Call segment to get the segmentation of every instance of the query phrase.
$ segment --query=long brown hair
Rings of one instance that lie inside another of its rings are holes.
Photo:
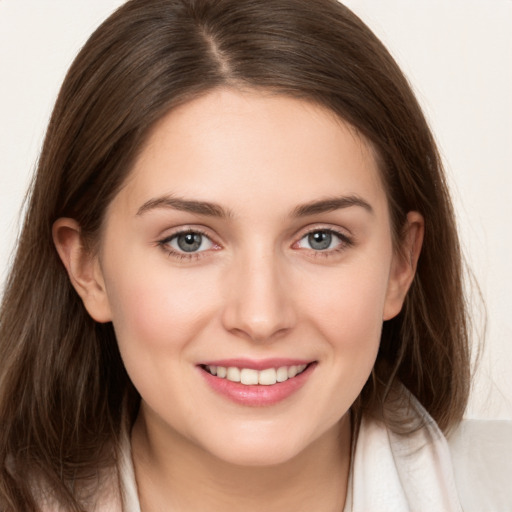
[[[58,217],[72,217],[79,222],[84,238],[94,244],[107,207],[124,181],[152,125],[169,110],[218,86],[261,88],[319,103],[353,125],[375,150],[388,196],[395,241],[398,246],[407,212],[414,210],[425,216],[425,237],[417,274],[400,315],[384,324],[380,349],[374,371],[353,408],[369,411],[384,400],[390,385],[399,380],[414,394],[444,430],[461,420],[468,396],[469,368],[467,315],[463,292],[461,257],[452,208],[439,155],[423,114],[403,74],[376,36],[349,10],[334,0],[132,0],[125,4],[96,30],[75,60],[63,84],[46,135],[14,264],[7,282],[0,315],[0,506],[7,511],[37,511],[33,488],[26,474],[43,476],[44,484],[67,510],[81,510],[77,482],[96,477],[99,468],[114,464],[124,406],[133,419],[140,399],[125,372],[111,324],[94,323],[72,287],[51,240],[52,225]]]

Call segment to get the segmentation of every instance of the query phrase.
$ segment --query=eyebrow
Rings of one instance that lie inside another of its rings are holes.
[[[233,216],[230,211],[226,210],[217,204],[205,201],[201,201],[178,198],[173,196],[164,196],[148,200],[138,209],[137,214],[139,216],[149,211],[162,208],[164,209],[168,208],[206,216],[224,218]],[[292,210],[291,217],[304,217],[324,213],[355,206],[360,207],[373,214],[374,210],[368,202],[357,196],[351,195],[324,199],[314,201],[300,205]]]
[[[151,199],[146,202],[138,209],[137,214],[139,216],[151,210],[163,208],[168,208],[202,215],[222,218],[231,216],[229,212],[225,210],[220,206],[216,204],[204,201],[190,200],[169,196],[163,196],[157,198]]]
[[[375,212],[369,203],[360,197],[353,195],[345,196],[329,198],[322,200],[312,202],[297,206],[293,211],[292,216],[297,217],[303,217],[321,213],[325,213],[354,206],[360,207],[372,214]]]

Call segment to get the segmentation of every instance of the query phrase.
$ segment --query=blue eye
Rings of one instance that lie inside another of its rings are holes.
[[[191,232],[177,233],[163,242],[176,252],[185,253],[192,253],[201,252],[213,248],[213,242],[206,236],[198,232]]]
[[[325,251],[335,249],[341,245],[345,245],[349,242],[346,238],[330,230],[317,230],[309,233],[302,237],[298,243],[299,248],[311,249],[317,251]]]

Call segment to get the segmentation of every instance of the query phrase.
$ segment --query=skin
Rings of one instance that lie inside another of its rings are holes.
[[[343,509],[349,472],[351,439],[350,408],[370,374],[378,349],[382,322],[398,314],[414,274],[422,240],[423,220],[417,212],[409,212],[402,252],[393,247],[386,195],[372,151],[355,130],[326,110],[304,101],[260,91],[215,90],[170,112],[154,127],[126,183],[108,208],[97,254],[83,253],[78,225],[71,219],[59,219],[54,226],[54,240],[71,279],[91,316],[99,322],[113,321],[125,367],[142,398],[141,409],[132,433],[132,452],[142,508],[145,512],[167,510],[208,510],[302,510],[331,511]],[[203,361],[239,357],[259,360],[274,357],[294,357],[317,362],[303,387],[279,403],[258,408],[232,402],[209,388],[197,365]],[[226,215],[214,216],[175,209],[160,198],[214,202]],[[297,217],[299,206],[341,197],[357,198],[361,203]],[[203,232],[203,246],[192,255],[180,252],[175,234],[182,229]],[[307,234],[331,231],[331,246],[318,251]]]

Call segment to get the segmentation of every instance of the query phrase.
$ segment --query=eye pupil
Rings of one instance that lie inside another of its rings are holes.
[[[202,235],[198,233],[185,233],[187,234],[182,234],[177,237],[177,243],[180,249],[186,252],[193,252],[199,249],[202,243]]]
[[[332,234],[328,232],[324,231],[316,231],[308,235],[308,241],[311,247],[316,250],[324,250],[330,247],[332,240]]]

